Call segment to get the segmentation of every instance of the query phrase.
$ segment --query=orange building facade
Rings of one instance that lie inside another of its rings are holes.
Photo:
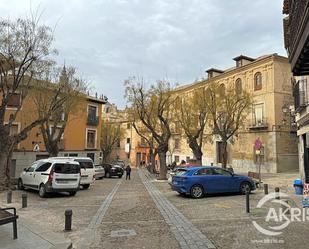
[[[73,112],[69,114],[66,127],[59,143],[60,150],[58,156],[70,156],[91,157],[95,163],[100,162],[101,152],[100,148],[101,122],[102,106],[106,101],[103,99],[85,95],[84,101],[81,101],[80,106]],[[49,157],[49,155],[45,148],[44,141],[39,127],[35,127],[28,135],[26,139],[19,143],[14,150],[12,160],[11,177],[17,177],[22,171],[26,167],[30,166],[32,162],[40,159]],[[37,119],[37,113],[35,104],[30,92],[23,102],[22,106],[10,131],[11,134],[16,134],[32,122]],[[16,109],[21,103],[19,93],[12,97],[8,105],[5,120],[8,121],[11,114],[15,113]],[[56,129],[58,128],[51,125],[49,129]]]

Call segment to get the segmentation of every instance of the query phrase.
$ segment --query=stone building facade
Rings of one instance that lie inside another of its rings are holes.
[[[234,170],[243,172],[250,171],[258,171],[259,161],[261,157],[261,166],[262,172],[282,172],[298,169],[297,137],[290,113],[290,107],[293,103],[291,79],[290,66],[287,58],[275,54],[271,54],[254,59],[244,56],[239,56],[234,59],[236,66],[226,70],[210,69],[206,71],[208,74],[208,79],[189,85],[180,87],[176,89],[175,94],[185,94],[189,92],[213,83],[228,85],[234,85],[240,87],[253,95],[254,104],[243,126],[228,144],[228,165],[234,168]],[[176,161],[178,163],[182,160],[188,161],[194,157],[187,143],[186,138],[179,128],[174,130],[172,138],[170,142],[170,150],[168,154],[168,162]],[[210,139],[204,143],[203,150],[203,165],[221,165],[222,160],[221,143],[220,138],[215,135],[211,135],[212,131],[208,128],[206,132],[210,135]],[[263,148],[260,155],[255,155],[254,144],[257,139],[261,140]]]

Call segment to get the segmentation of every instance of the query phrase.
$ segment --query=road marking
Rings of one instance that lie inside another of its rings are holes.
[[[146,188],[166,222],[169,226],[176,239],[179,243],[182,249],[211,248],[215,248],[212,242],[199,230],[181,213],[178,210],[167,198],[163,196],[159,190],[149,181],[149,179],[142,170],[138,170],[139,175]]]
[[[101,205],[97,212],[92,219],[89,225],[88,226],[89,229],[93,229],[102,222],[104,216],[112,201],[114,196],[116,193],[119,187],[122,182],[122,180],[118,182],[117,183],[113,189]]]

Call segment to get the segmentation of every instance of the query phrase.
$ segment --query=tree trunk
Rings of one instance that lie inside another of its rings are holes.
[[[58,142],[50,142],[48,147],[45,148],[48,148],[47,151],[48,152],[50,157],[57,157],[59,152]]]
[[[6,152],[2,151],[4,152],[0,152],[0,191],[3,190],[4,190],[10,187],[10,168],[11,164],[12,152]]]
[[[222,154],[222,166],[225,170],[227,166],[228,153],[227,152],[227,142],[228,141],[224,140],[222,142],[222,151],[223,149]]]
[[[202,165],[202,159],[203,153],[200,146],[198,144],[196,140],[197,139],[191,138],[193,139],[189,139],[189,146],[191,149],[193,153],[196,160],[197,164]]]
[[[162,151],[160,151],[158,152],[160,164],[160,170],[159,179],[161,180],[165,180],[167,179],[167,175],[166,158],[166,152]]]

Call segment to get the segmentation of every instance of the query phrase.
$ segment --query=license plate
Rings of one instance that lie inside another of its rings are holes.
[[[65,184],[69,183],[69,181],[63,180],[59,181],[58,182],[58,183]]]

